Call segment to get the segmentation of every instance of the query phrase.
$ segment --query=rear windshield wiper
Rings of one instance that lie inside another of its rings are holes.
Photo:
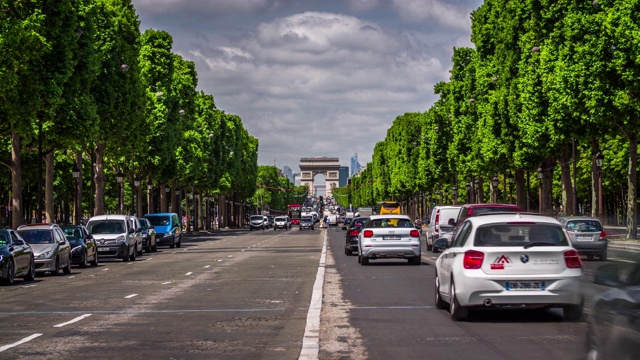
[[[556,246],[560,244],[553,242],[532,242],[524,246],[524,249],[527,249],[536,246]]]

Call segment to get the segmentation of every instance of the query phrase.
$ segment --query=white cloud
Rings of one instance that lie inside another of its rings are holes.
[[[453,1],[441,0],[391,0],[393,6],[398,13],[405,19],[412,22],[430,22],[434,24],[438,24],[446,27],[464,31],[468,31],[471,25],[469,4],[459,5]]]

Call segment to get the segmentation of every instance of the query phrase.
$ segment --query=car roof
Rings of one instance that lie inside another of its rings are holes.
[[[26,224],[19,226],[17,230],[32,229],[51,229],[55,227],[59,227],[59,225],[54,223],[36,223],[32,224]]]
[[[145,214],[144,217],[155,216],[171,216],[175,214],[176,213],[151,213],[149,214]]]
[[[94,220],[111,220],[109,219],[118,220],[124,220],[130,217],[129,215],[111,214],[109,215],[97,215],[90,218],[89,221]]]
[[[510,208],[520,210],[520,209],[517,205],[511,204],[491,203],[481,203],[477,204],[465,204],[460,207],[471,208]]]
[[[372,215],[368,218],[372,220],[381,219],[406,219],[411,220],[409,216],[405,215],[391,214],[385,214],[381,215]]]
[[[562,220],[567,221],[580,220],[585,220],[596,221],[600,222],[600,220],[598,218],[586,216],[574,216],[570,217],[563,217],[558,220]]]
[[[491,213],[493,214],[488,214],[469,218],[464,221],[470,221],[473,225],[477,226],[496,223],[507,223],[511,222],[516,223],[543,223],[560,225],[559,221],[553,217],[542,215],[527,213]]]
[[[459,209],[463,206],[459,205],[439,205],[441,206],[437,206],[433,207],[433,210],[440,209]]]

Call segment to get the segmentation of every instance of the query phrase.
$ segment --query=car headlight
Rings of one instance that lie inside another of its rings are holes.
[[[77,253],[81,252],[82,248],[82,246],[77,246],[76,248],[75,246],[72,250],[71,248],[71,253]]]
[[[147,238],[150,236],[147,234],[142,234],[142,238]]]
[[[115,239],[116,244],[117,243],[121,243],[125,242],[125,236],[123,235],[119,236]]]
[[[54,250],[50,250],[42,253],[37,256],[38,259],[43,259],[52,257]]]

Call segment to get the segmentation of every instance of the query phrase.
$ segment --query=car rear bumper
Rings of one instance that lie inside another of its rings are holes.
[[[608,241],[591,241],[589,242],[573,242],[572,245],[578,252],[580,255],[584,255],[599,254],[606,253],[608,246]]]
[[[385,258],[401,258],[406,259],[410,258],[419,257],[421,253],[420,246],[404,246],[398,247],[364,247],[360,252],[362,256],[370,259]]]
[[[129,251],[128,244],[124,243],[119,244],[105,245],[98,245],[97,250],[100,257],[101,258],[105,257],[122,258],[129,256]]]

